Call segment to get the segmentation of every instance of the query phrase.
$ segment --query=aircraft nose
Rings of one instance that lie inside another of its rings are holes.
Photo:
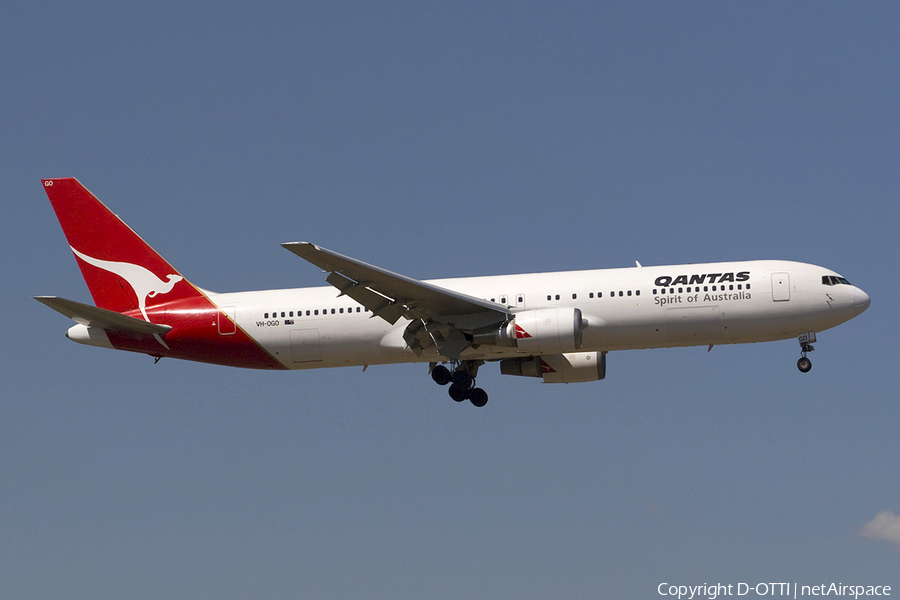
[[[858,288],[855,289],[854,296],[854,306],[859,313],[863,312],[869,307],[870,303],[870,298],[865,292]]]

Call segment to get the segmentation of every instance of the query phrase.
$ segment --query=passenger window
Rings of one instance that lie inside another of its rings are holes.
[[[577,299],[577,294],[573,293],[572,296],[572,300]]]

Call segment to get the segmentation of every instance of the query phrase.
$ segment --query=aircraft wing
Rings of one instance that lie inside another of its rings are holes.
[[[394,325],[401,316],[414,321],[403,335],[411,348],[419,352],[434,342],[443,356],[458,359],[461,351],[471,343],[471,334],[477,330],[483,330],[507,322],[513,314],[507,307],[391,272],[306,242],[294,242],[281,244],[296,255],[330,273],[326,278],[327,282],[371,311],[375,315]]]
[[[170,326],[151,323],[144,320],[135,318],[109,310],[58,297],[48,296],[34,298],[35,299],[82,325],[117,332],[143,335],[164,334],[173,328]]]

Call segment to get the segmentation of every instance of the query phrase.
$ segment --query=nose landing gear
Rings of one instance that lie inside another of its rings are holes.
[[[801,347],[801,357],[797,362],[797,367],[802,373],[806,373],[810,371],[812,367],[811,360],[807,357],[807,353],[814,351],[813,342],[816,342],[816,337],[814,332],[809,332],[800,335],[798,339]]]
[[[462,361],[454,364],[453,372],[445,366],[432,363],[430,371],[433,381],[442,386],[450,384],[448,391],[451,398],[458,403],[468,399],[475,407],[482,407],[487,404],[488,396],[484,390],[475,386],[475,378],[479,367],[484,361]]]

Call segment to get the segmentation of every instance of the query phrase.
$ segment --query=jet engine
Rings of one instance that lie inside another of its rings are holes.
[[[515,347],[523,351],[538,354],[575,352],[582,347],[583,331],[589,324],[583,319],[581,310],[577,308],[543,308],[539,309],[517,312],[513,318],[498,329],[485,333],[476,333],[473,337],[472,343]]]
[[[606,352],[576,352],[572,353],[553,354],[520,358],[505,359],[500,361],[500,374],[531,377],[542,377],[545,383],[570,383],[595,381],[604,379],[606,374]]]

